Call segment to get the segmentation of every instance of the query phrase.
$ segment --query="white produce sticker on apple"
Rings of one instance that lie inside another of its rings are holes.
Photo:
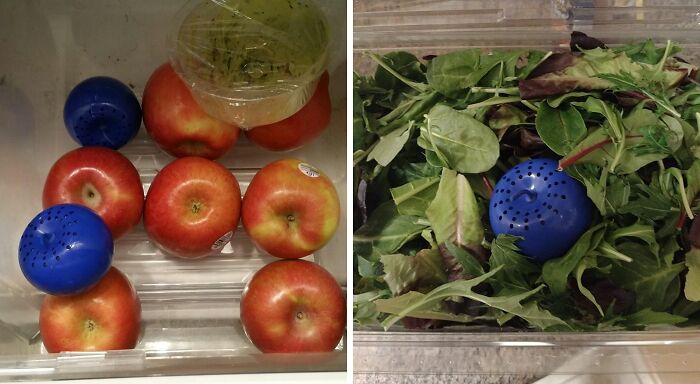
[[[320,171],[314,167],[306,163],[299,163],[298,168],[302,173],[309,177],[315,178],[320,176]]]
[[[233,231],[229,231],[216,240],[211,247],[211,250],[218,251],[222,249],[231,239],[233,234]]]

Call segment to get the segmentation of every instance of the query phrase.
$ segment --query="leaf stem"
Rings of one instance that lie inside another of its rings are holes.
[[[632,262],[633,259],[626,255],[616,250],[616,249],[606,242],[602,242],[598,248],[598,252],[599,251],[606,257],[613,259],[620,260],[626,262]]]
[[[680,211],[679,216],[676,222],[675,226],[676,230],[681,230],[685,224],[687,217],[685,211]]]
[[[488,106],[503,104],[511,103],[521,101],[521,98],[518,96],[511,96],[509,97],[494,97],[479,103],[471,104],[466,107],[467,110],[472,109],[476,109],[481,107]]]
[[[492,87],[494,88],[488,87],[472,87],[470,91],[477,93],[494,93],[496,94],[501,93],[509,95],[519,95],[519,87]]]
[[[574,164],[579,160],[584,157],[597,150],[602,148],[606,145],[614,143],[613,142],[612,138],[608,138],[601,141],[583,149],[579,152],[572,155],[568,155],[561,159],[560,158],[559,164],[558,171],[562,171]],[[628,139],[633,138],[639,138],[643,136],[639,135],[628,135],[624,137]]]
[[[667,40],[667,41],[664,53],[662,57],[656,65],[656,66],[654,74],[656,75],[661,72],[670,52],[672,46],[671,41],[672,40]]]
[[[375,53],[369,53],[369,56],[380,66],[399,80],[419,92],[426,92],[428,89],[428,85],[426,84],[415,82],[402,75],[388,65],[384,60],[384,59]]]
[[[687,196],[682,175],[680,171],[676,168],[672,168],[667,171],[676,179],[679,186],[680,192],[680,197],[683,208],[686,214],[691,220],[695,218],[690,207]]]
[[[591,146],[585,148],[579,152],[573,155],[562,158],[559,162],[558,171],[562,171],[574,164],[579,160],[584,157],[593,152],[613,142],[611,138],[608,138],[597,143]]]
[[[488,196],[486,196],[490,199],[491,196],[493,191],[493,187],[490,182],[486,174],[482,173],[481,175],[482,183],[483,181]]]
[[[539,108],[533,104],[533,103],[528,100],[521,100],[521,103],[535,112],[539,112]]]

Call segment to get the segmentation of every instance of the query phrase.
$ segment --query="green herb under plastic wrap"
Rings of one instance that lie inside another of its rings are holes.
[[[178,32],[178,56],[187,73],[193,71],[201,79],[206,79],[218,87],[231,87],[269,85],[288,82],[308,82],[323,71],[329,35],[326,19],[319,8],[311,0],[268,0],[264,1],[242,0],[204,2],[190,13]]]
[[[390,327],[400,321],[408,328],[437,328],[456,324],[491,325],[548,330],[608,330],[690,325],[700,320],[700,223],[693,220],[700,209],[695,197],[700,191],[700,92],[696,66],[679,59],[680,47],[672,41],[660,46],[648,41],[612,48],[579,32],[572,35],[571,53],[528,50],[487,53],[473,48],[421,59],[407,52],[368,55],[378,64],[373,76],[354,75],[353,142],[355,212],[354,257],[354,316],[356,324]],[[488,201],[494,185],[509,167],[533,157],[558,158],[560,169],[582,182],[597,211],[593,224],[564,255],[539,265],[519,253],[516,236],[494,235],[488,226]]]

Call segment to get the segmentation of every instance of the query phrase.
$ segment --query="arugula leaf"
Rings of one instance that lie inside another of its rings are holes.
[[[380,259],[385,273],[384,280],[393,294],[398,295],[405,293],[406,289],[418,290],[422,287],[427,287],[431,289],[448,281],[444,272],[439,251],[435,249],[420,250],[415,256],[408,256],[400,254],[396,254],[382,255]]]
[[[422,231],[429,226],[422,223],[417,223],[414,217],[400,215],[392,201],[382,204],[374,210],[367,222],[356,231],[353,236],[353,248],[356,253],[363,256],[367,256],[377,254],[388,254],[395,253],[407,242],[420,235]]]
[[[536,118],[536,128],[540,137],[549,148],[556,153],[560,155],[564,155],[571,151],[586,135],[587,131],[584,121],[579,112],[572,106],[553,108],[547,103],[541,103]]]
[[[598,311],[601,316],[605,315],[601,307],[596,300],[596,299],[592,292],[583,285],[582,281],[582,277],[585,270],[594,268],[598,268],[597,258],[593,256],[587,256],[582,258],[576,267],[575,272],[575,277],[578,289],[581,293],[585,297],[593,304]]]
[[[608,214],[607,205],[607,180],[609,176],[607,170],[603,170],[599,167],[592,164],[574,164],[566,169],[567,173],[582,183],[586,189],[587,196],[599,211],[601,215],[605,216]]]
[[[674,108],[671,102],[666,95],[656,92],[638,85],[640,79],[635,79],[628,73],[623,72],[619,74],[606,73],[598,74],[597,76],[614,84],[616,89],[630,91],[635,91],[644,95],[654,102],[659,107],[663,109],[668,113],[676,117],[681,117],[680,113]]]
[[[466,113],[455,110],[445,105],[435,105],[427,115],[425,123],[421,128],[421,139],[417,143],[422,147],[435,153],[439,159],[450,168],[463,173],[477,173],[486,171],[495,165],[499,155],[499,147],[498,140],[492,130]]]
[[[426,210],[435,197],[438,189],[439,177],[429,177],[412,181],[408,183],[398,187],[390,189],[392,197],[396,205],[399,214],[410,216],[418,216],[425,217]]]
[[[517,295],[490,297],[475,293],[472,289],[490,278],[501,269],[494,269],[484,275],[468,280],[459,280],[441,285],[427,294],[412,292],[407,296],[403,295],[389,299],[382,299],[375,301],[378,311],[383,312],[388,311],[393,308],[392,315],[381,323],[386,330],[401,318],[425,311],[435,310],[436,306],[445,299],[452,297],[463,297],[474,300],[515,315],[524,319],[534,326],[544,330],[555,327],[571,328],[566,322],[553,315],[548,311],[540,308],[535,302],[520,303],[541,290],[543,286],[538,287],[530,291]]]
[[[435,198],[428,207],[425,213],[431,225],[438,243],[452,242],[460,246],[471,247],[480,244],[484,235],[476,199],[468,182],[464,176],[446,168],[443,171]]]
[[[443,302],[436,302],[432,308],[427,306],[413,310],[407,315],[400,315],[404,309],[414,303],[423,299],[425,295],[416,291],[412,291],[390,299],[377,300],[375,307],[377,311],[392,315],[397,316],[436,320],[440,320],[463,323],[471,323],[480,320],[493,320],[493,316],[473,316],[466,314],[458,313],[460,314],[453,313],[446,309]]]
[[[565,293],[567,284],[568,276],[573,272],[583,257],[598,246],[602,239],[605,229],[601,223],[584,232],[577,241],[565,255],[559,258],[551,259],[544,263],[542,270],[542,277],[544,281],[550,289],[554,295],[561,295]]]
[[[533,283],[540,275],[540,268],[525,256],[519,253],[519,249],[515,243],[519,238],[511,235],[501,234],[494,239],[491,244],[491,255],[489,259],[489,264],[492,269],[501,268],[502,272],[498,279],[494,279],[491,283],[497,293],[501,294],[508,293],[512,294],[526,292],[533,288]]]
[[[639,309],[650,308],[656,311],[665,311],[672,303],[665,300],[667,290],[671,288],[674,281],[685,267],[683,263],[664,265],[644,246],[638,243],[626,242],[619,245],[618,249],[625,254],[633,256],[633,261],[628,263],[622,262],[612,262],[611,277],[623,287],[636,292],[636,300],[635,307]]]
[[[653,40],[647,39],[646,41],[629,44],[613,49],[615,52],[624,53],[633,60],[639,62],[649,64],[657,64],[666,55],[664,55],[666,48],[664,47],[657,48]],[[674,55],[680,52],[681,50],[677,44],[673,44],[671,49],[668,55]]]
[[[653,255],[658,258],[660,249],[660,247],[656,239],[654,228],[650,225],[646,225],[637,223],[626,227],[616,229],[607,236],[607,241],[611,244],[616,244],[620,239],[627,238],[635,238],[640,240],[647,244]]]

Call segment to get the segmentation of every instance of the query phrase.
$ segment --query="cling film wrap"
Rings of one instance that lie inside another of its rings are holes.
[[[331,34],[327,16],[328,10],[311,0],[198,0],[189,2],[179,13],[174,28],[169,37],[170,60],[180,76],[190,87],[195,98],[205,111],[214,117],[245,129],[280,121],[298,111],[311,98],[320,75],[327,69]]]

